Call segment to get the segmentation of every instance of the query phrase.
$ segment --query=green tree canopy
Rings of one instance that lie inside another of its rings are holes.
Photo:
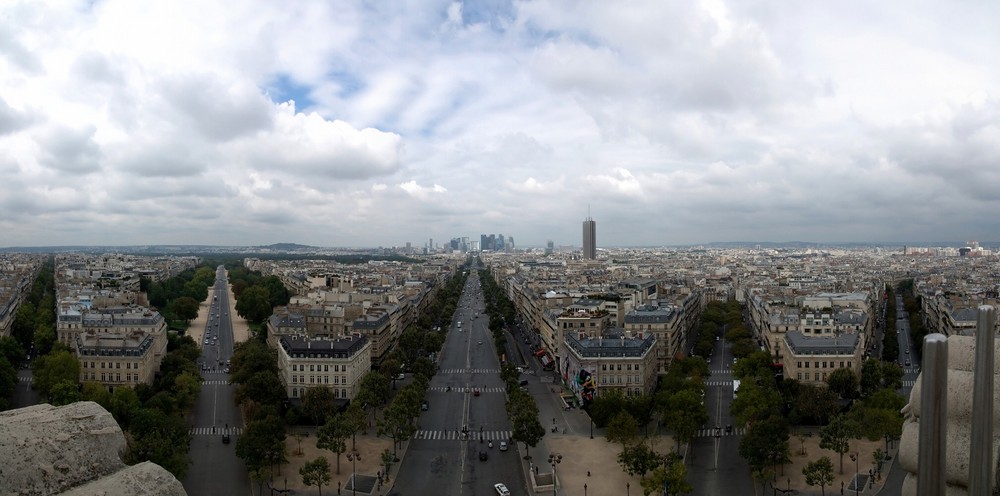
[[[828,375],[827,380],[828,387],[836,394],[845,399],[851,399],[857,397],[858,389],[858,378],[854,371],[848,368],[838,368]]]
[[[820,446],[823,449],[829,449],[839,454],[840,458],[840,474],[843,474],[843,455],[850,450],[850,440],[857,437],[859,428],[855,422],[846,415],[841,414],[833,417],[830,423],[820,429],[820,435],[821,439]]]
[[[77,384],[79,380],[80,370],[80,364],[76,357],[68,351],[57,351],[39,358],[32,364],[33,376],[33,388],[46,398],[50,398],[52,388],[60,382],[65,381]]]
[[[820,485],[822,494],[825,495],[825,486],[833,484],[834,478],[832,463],[829,458],[824,456],[817,460],[808,462],[802,471],[808,485],[813,486]]]
[[[322,486],[327,485],[331,479],[330,468],[326,458],[321,456],[305,464],[300,468],[299,472],[302,478],[303,483],[306,487],[317,486],[320,496],[322,495]]]
[[[620,443],[624,446],[632,442],[639,434],[638,424],[633,416],[624,410],[616,414],[607,425],[606,436],[609,442],[615,442]]]

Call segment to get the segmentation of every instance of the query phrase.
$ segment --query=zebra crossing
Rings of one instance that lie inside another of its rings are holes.
[[[695,437],[715,437],[716,428],[704,428],[698,430]],[[745,434],[746,430],[745,428],[733,428],[733,432],[728,434],[726,433],[726,429],[723,428],[719,430],[721,436],[737,436]]]
[[[915,380],[904,380],[902,381],[904,389],[905,388],[913,388],[915,385],[917,381]]]
[[[190,434],[195,436],[206,435],[220,435],[227,432],[231,435],[242,435],[242,428],[238,427],[225,428],[219,427],[195,427],[190,429]]]
[[[730,386],[734,383],[730,380],[720,380],[718,381],[706,381],[705,384],[707,386]]]
[[[449,374],[461,374],[465,373],[480,374],[499,374],[499,369],[487,368],[454,368],[450,369],[441,369],[438,373]]]
[[[483,441],[492,441],[509,440],[512,435],[512,431],[502,430],[495,430],[479,432],[473,431],[468,433],[468,437],[464,437],[457,428],[456,430],[419,430],[414,434],[414,439],[429,440],[457,441],[464,440],[477,440],[482,436]]]
[[[728,368],[724,368],[726,369],[714,369],[710,371],[712,375],[717,375],[730,374],[732,373],[732,369]]]
[[[470,387],[453,387],[449,390],[445,387],[429,387],[428,389],[431,391],[442,392],[450,392],[469,393],[476,388]],[[502,387],[484,387],[478,388],[481,393],[500,393],[506,390]]]
[[[30,383],[32,382],[32,378],[30,377],[25,377],[21,376],[20,378],[19,376],[19,381],[22,382],[26,383]]]
[[[201,383],[204,385],[229,385],[229,381],[227,380],[206,380]]]

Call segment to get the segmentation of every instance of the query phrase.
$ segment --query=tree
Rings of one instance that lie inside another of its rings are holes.
[[[16,389],[17,381],[18,381],[16,368],[8,361],[6,357],[0,354],[0,410],[7,410],[8,403],[8,399],[12,396]]]
[[[188,321],[195,319],[198,315],[200,305],[198,301],[188,296],[182,296],[171,301],[168,308],[179,318]]]
[[[751,424],[746,433],[740,441],[739,454],[747,460],[752,470],[758,471],[781,464],[787,463],[789,446],[788,440],[789,438],[788,423],[782,415],[773,415]]]
[[[827,379],[827,383],[830,390],[837,394],[842,398],[847,399],[856,398],[858,389],[858,378],[854,371],[848,368],[839,368],[830,373]]]
[[[39,358],[32,364],[33,374],[32,387],[44,397],[48,399],[54,386],[60,382],[65,381],[77,383],[79,379],[80,364],[76,357],[68,351],[57,351]]]
[[[620,443],[624,446],[632,442],[638,434],[638,425],[635,419],[628,412],[623,410],[613,417],[608,424],[606,431],[606,437],[609,442],[615,442]]]
[[[810,486],[820,485],[822,494],[825,495],[825,486],[832,484],[834,479],[832,463],[830,459],[824,456],[817,460],[809,462],[803,467],[802,472],[805,477],[806,483]]]
[[[664,458],[664,462],[654,469],[650,477],[640,481],[644,494],[653,494],[666,489],[666,494],[670,496],[687,494],[693,491],[692,485],[686,481],[686,475],[687,469],[682,459],[678,456],[674,454],[669,454]]]
[[[320,496],[322,495],[322,486],[328,484],[331,479],[330,469],[329,464],[325,458],[321,456],[307,463],[300,468],[299,472],[302,477],[303,484],[307,487],[315,485],[318,488]]]
[[[841,414],[833,417],[829,425],[820,428],[820,435],[821,439],[820,446],[823,449],[829,449],[839,454],[840,458],[840,474],[843,475],[843,455],[849,451],[850,447],[850,440],[857,436],[858,427],[847,415]]]
[[[352,440],[352,449],[356,449],[356,434],[360,431],[367,429],[367,416],[359,403],[352,401],[344,413],[344,417],[346,421]]]
[[[255,324],[259,324],[263,322],[271,315],[273,310],[270,304],[270,297],[267,289],[261,286],[251,286],[242,292],[236,303],[237,314]]]
[[[741,385],[737,395],[730,405],[730,411],[737,419],[740,425],[748,427],[757,420],[781,414],[782,399],[776,388],[758,385],[755,381],[744,381]]]
[[[663,460],[658,453],[649,448],[646,444],[641,442],[631,446],[625,446],[618,456],[618,462],[629,475],[636,476],[645,477],[646,473],[654,469],[662,464]]]
[[[263,418],[253,420],[248,423],[244,434],[239,437],[236,443],[236,455],[243,460],[247,467],[251,471],[261,467],[271,466],[286,461],[285,456],[285,427],[280,418],[271,413]]]
[[[405,411],[394,401],[383,413],[383,418],[377,422],[378,431],[378,435],[387,435],[393,439],[393,453],[395,457],[397,445],[412,436],[416,431],[415,427],[410,421]]]
[[[692,441],[699,428],[709,420],[706,408],[700,395],[692,390],[686,389],[677,392],[669,396],[664,406],[661,410],[662,421],[668,427],[673,430],[676,443],[676,451],[680,453],[680,447],[682,443],[688,444]]]
[[[817,425],[824,425],[828,423],[831,412],[836,412],[838,408],[836,394],[829,388],[821,385],[801,384],[798,389],[798,395],[796,396],[794,405],[800,422],[807,422]]]
[[[24,349],[18,341],[12,336],[4,336],[0,338],[0,356],[5,357],[10,364],[13,365],[23,363],[26,353]]]
[[[326,449],[337,454],[337,464],[336,473],[340,475],[340,462],[341,454],[346,451],[346,438],[350,435],[348,423],[342,415],[337,414],[327,417],[326,423],[319,428],[317,432],[318,439],[316,446],[321,449]]]
[[[316,425],[323,425],[329,414],[336,411],[336,399],[332,391],[329,387],[319,386],[307,388],[302,397],[302,404],[304,412],[312,421]]]
[[[53,406],[61,406],[80,401],[81,397],[78,384],[72,381],[62,380],[54,385],[51,389],[49,394],[50,402]]]
[[[368,423],[369,428],[375,415],[375,410],[379,407],[385,404],[389,397],[390,388],[390,381],[382,374],[376,371],[372,371],[365,374],[361,380],[358,393],[355,397],[353,401],[358,403],[364,408],[368,408],[371,414]]]

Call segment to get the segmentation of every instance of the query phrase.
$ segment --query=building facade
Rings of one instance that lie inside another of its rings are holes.
[[[370,358],[371,342],[367,336],[356,334],[330,339],[324,338],[310,338],[304,335],[289,335],[278,337],[278,365],[283,385],[289,398],[301,398],[309,388],[324,387],[331,389],[335,398],[342,400],[350,400],[356,396],[361,379],[370,370],[371,356]]]
[[[582,256],[585,259],[596,259],[596,222],[588,216],[587,218],[583,223],[583,238],[582,245],[583,249]]]

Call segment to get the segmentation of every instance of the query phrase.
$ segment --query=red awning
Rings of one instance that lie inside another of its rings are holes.
[[[534,355],[537,357],[539,357],[545,354],[546,354],[546,350],[542,349],[544,348],[539,348],[539,349],[535,351]]]

